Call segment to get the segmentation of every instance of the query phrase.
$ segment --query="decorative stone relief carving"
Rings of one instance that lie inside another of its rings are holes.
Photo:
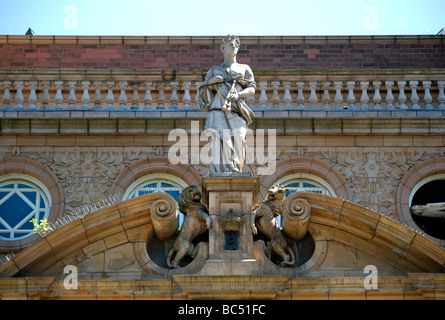
[[[155,154],[152,148],[104,148],[23,148],[22,155],[37,161],[47,166],[53,171],[60,181],[65,193],[65,214],[72,214],[75,209],[83,205],[99,201],[107,197],[109,189],[112,184],[120,172],[128,165],[136,161]]]
[[[405,173],[413,166],[418,163],[434,156],[426,151],[412,151],[408,152],[404,151],[383,149],[378,148],[374,151],[364,151],[361,149],[354,149],[320,152],[313,155],[334,165],[341,173],[348,183],[351,189],[353,197],[353,202],[385,215],[393,219],[400,220],[395,209],[395,194],[398,186]]]

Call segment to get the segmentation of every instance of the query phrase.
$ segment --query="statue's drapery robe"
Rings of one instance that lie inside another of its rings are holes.
[[[209,129],[218,135],[221,143],[212,143],[210,166],[211,172],[215,173],[230,172],[241,172],[246,159],[246,138],[248,126],[252,121],[254,114],[242,97],[229,104],[232,112],[226,112],[221,110],[232,87],[235,80],[235,88],[238,93],[249,87],[254,88],[256,87],[253,74],[248,67],[244,75],[221,66],[212,66],[208,72],[205,81],[199,89],[198,96],[200,107],[205,111],[209,111],[206,124],[205,129]],[[224,79],[217,83],[209,84],[210,80],[218,75]]]

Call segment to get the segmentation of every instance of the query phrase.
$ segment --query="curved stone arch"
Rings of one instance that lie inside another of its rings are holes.
[[[396,210],[402,221],[410,227],[417,229],[419,228],[413,220],[410,211],[410,202],[412,198],[412,193],[419,183],[430,177],[445,174],[445,156],[440,158],[435,158],[424,161],[412,167],[403,177],[398,187],[396,194]],[[437,243],[441,243],[442,240],[426,234],[426,237]]]
[[[4,158],[0,158],[0,176],[11,174],[18,174],[32,177],[44,185],[48,191],[51,199],[51,209],[47,220],[55,220],[62,215],[65,207],[65,203],[63,190],[58,178],[48,167],[34,160],[23,157],[6,157]],[[20,240],[8,241],[0,240],[0,249],[13,250],[18,250],[27,247],[41,237],[36,234]]]
[[[311,215],[309,228],[314,240],[326,240],[335,241],[364,252],[376,258],[385,257],[389,263],[393,264],[396,269],[408,272],[445,272],[445,250],[426,237],[397,222],[370,210],[345,200],[313,193],[301,192],[299,197],[309,202],[311,207]]]
[[[0,267],[0,277],[12,277],[17,274],[21,276],[54,276],[63,272],[64,267],[68,265],[78,265],[83,260],[97,257],[119,246],[132,246],[133,250],[127,251],[139,265],[140,270],[148,270],[151,260],[147,254],[146,245],[148,240],[155,231],[155,212],[159,209],[174,213],[178,210],[175,199],[166,193],[153,193],[138,197],[104,208],[72,222],[58,229],[26,248]],[[201,258],[191,263],[188,269],[199,270],[205,259]],[[184,272],[181,268],[177,271],[164,269],[163,271],[169,274],[174,274]],[[205,247],[200,256],[206,257]],[[116,243],[112,238],[119,239]]]
[[[172,175],[182,180],[189,185],[196,185],[201,191],[201,178],[197,171],[190,165],[184,165],[180,164],[174,165],[165,157],[153,157],[151,158],[143,159],[126,166],[117,177],[110,189],[110,195],[114,196],[119,199],[122,199],[126,191],[134,182],[143,177],[150,174],[160,173]]]
[[[311,259],[296,270],[281,268],[277,271],[280,275],[298,276],[298,274],[317,270],[324,267],[326,251],[331,250],[331,243],[339,243],[363,252],[376,259],[383,257],[398,270],[406,273],[413,272],[421,272],[436,273],[445,271],[445,250],[425,237],[397,222],[348,201],[324,195],[301,192],[299,197],[308,201],[311,207],[309,230],[316,244],[316,251]],[[163,199],[171,204],[171,210],[175,210],[176,203],[170,195],[162,193],[141,196],[100,210],[59,229],[26,248],[0,267],[0,277],[12,277],[18,274],[23,277],[30,276],[54,276],[60,274],[66,265],[79,264],[79,258],[100,255],[119,246],[133,247],[132,252],[126,252],[135,256],[141,271],[151,269],[150,260],[146,253],[146,242],[153,232],[151,208],[154,202]],[[188,270],[193,273],[199,273],[200,268],[205,262],[206,256],[203,251],[202,257]],[[168,275],[177,274],[172,271],[166,271]]]
[[[288,175],[303,173],[315,176],[321,179],[331,186],[334,191],[337,198],[348,200],[352,199],[349,187],[345,179],[337,169],[325,161],[311,157],[301,156],[289,158],[279,161],[276,165],[276,171],[271,175],[260,177],[260,198],[267,194],[267,190],[278,181]]]

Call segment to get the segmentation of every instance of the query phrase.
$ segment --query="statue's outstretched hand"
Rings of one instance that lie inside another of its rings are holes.
[[[213,77],[208,81],[209,84],[213,84],[220,83],[224,80],[222,76],[218,75],[217,75]]]

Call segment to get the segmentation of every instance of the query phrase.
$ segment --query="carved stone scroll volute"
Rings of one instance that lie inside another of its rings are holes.
[[[304,239],[307,235],[310,216],[311,212],[311,208],[309,202],[304,199],[300,198],[298,193],[294,193],[287,197],[283,204],[283,231],[285,235],[291,239],[296,241],[300,241]]]
[[[166,199],[160,199],[153,202],[151,209],[151,216],[154,232],[157,238],[164,241],[169,239],[174,236],[177,232],[178,228],[178,217],[177,206],[176,202],[170,202]]]

